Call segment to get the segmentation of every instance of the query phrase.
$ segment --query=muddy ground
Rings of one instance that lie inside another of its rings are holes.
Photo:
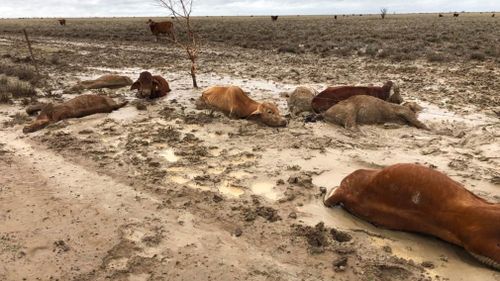
[[[369,56],[282,52],[274,48],[251,48],[221,43],[205,44],[200,58],[199,83],[202,88],[216,84],[233,84],[241,86],[255,98],[276,101],[284,115],[288,113],[283,95],[299,85],[308,85],[320,90],[329,85],[354,84],[380,84],[389,79],[399,82],[403,97],[425,107],[419,118],[433,129],[426,131],[399,125],[361,126],[362,134],[353,134],[339,127],[321,122],[305,124],[303,118],[292,119],[286,128],[270,128],[245,120],[232,120],[223,115],[196,110],[193,102],[203,89],[192,89],[188,71],[189,65],[181,51],[167,42],[155,43],[149,36],[139,40],[88,38],[67,35],[67,31],[47,20],[42,24],[51,34],[30,32],[43,78],[31,82],[38,92],[36,97],[12,98],[12,103],[0,106],[0,280],[443,280],[500,280],[500,273],[482,266],[461,249],[431,237],[380,229],[352,216],[340,208],[326,209],[321,202],[323,189],[338,185],[342,178],[358,168],[378,168],[401,162],[421,163],[446,173],[475,193],[492,202],[500,202],[500,138],[499,101],[500,67],[495,57],[434,62],[421,58],[399,61]],[[116,112],[60,122],[36,133],[23,135],[21,129],[31,119],[23,113],[25,105],[39,101],[63,101],[82,93],[97,93],[131,101],[130,105]],[[173,90],[167,97],[151,102],[138,101],[128,89],[75,92],[69,89],[78,81],[110,73],[126,75],[135,80],[144,69],[165,76]],[[31,21],[0,21],[0,53],[3,69],[29,66],[28,53],[22,38],[15,28],[30,27]],[[476,24],[486,29],[495,24],[477,15]],[[87,25],[75,31],[92,30],[100,23],[88,20]],[[108,20],[118,26],[126,20]],[[310,25],[316,26],[318,18],[310,18]]]

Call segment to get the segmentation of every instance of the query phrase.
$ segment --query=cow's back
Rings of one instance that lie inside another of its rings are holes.
[[[345,100],[353,96],[360,95],[366,95],[375,97],[386,101],[389,97],[389,93],[390,89],[386,92],[382,87],[369,87],[347,86],[338,86],[336,87],[329,87],[323,91],[313,98],[311,105],[314,111],[318,113],[324,112],[334,105],[341,101]]]
[[[381,170],[359,170],[352,173],[343,180],[340,187],[335,192],[335,204],[342,203],[347,210],[377,225],[392,229],[411,231],[432,234],[441,238],[459,245],[462,244],[456,234],[448,231],[454,224],[449,221],[454,219],[452,213],[458,214],[464,211],[467,207],[486,204],[484,200],[478,197],[447,176],[439,172],[423,166],[414,164],[397,164]]]
[[[202,94],[202,98],[205,103],[210,106],[222,111],[227,114],[233,115],[237,117],[243,118],[249,116],[252,111],[253,113],[253,109],[252,105],[256,103],[246,95],[241,88],[234,86],[215,86],[205,90]]]

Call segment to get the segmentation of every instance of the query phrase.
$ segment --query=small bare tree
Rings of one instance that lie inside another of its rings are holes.
[[[387,11],[387,8],[381,8],[380,10],[380,14],[382,19],[385,19],[385,17],[387,13],[388,9]]]
[[[178,36],[183,38],[173,40],[177,45],[186,51],[188,58],[191,62],[191,68],[190,72],[192,79],[194,88],[198,88],[196,77],[198,56],[200,49],[200,42],[194,30],[191,19],[192,8],[194,0],[153,0],[163,7],[170,11],[172,17],[177,24],[176,30],[182,30],[186,33],[186,37]]]

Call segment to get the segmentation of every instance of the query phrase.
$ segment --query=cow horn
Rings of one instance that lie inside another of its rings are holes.
[[[325,193],[323,200],[323,204],[327,207],[331,207],[333,205],[329,203],[328,200],[333,194],[338,187],[334,187],[332,188]]]

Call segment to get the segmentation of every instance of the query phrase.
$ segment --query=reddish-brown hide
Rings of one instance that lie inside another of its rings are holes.
[[[146,71],[141,73],[137,81],[134,82],[129,90],[138,90],[137,97],[142,98],[147,98],[152,99],[162,97],[167,95],[171,90],[167,81],[162,77],[158,75],[154,76],[149,72]]]
[[[490,203],[475,195],[447,176],[435,170],[417,164],[398,164],[379,170],[357,170],[342,180],[340,187],[331,191],[325,198],[325,206],[332,206],[340,204],[350,212],[376,225],[391,229],[416,232],[432,235],[464,248],[474,256],[483,262],[498,269],[500,264],[500,204]]]
[[[311,105],[315,112],[320,113],[325,111],[337,103],[356,95],[364,95],[373,96],[383,100],[399,104],[403,101],[399,93],[399,88],[391,81],[387,81],[382,87],[370,86],[343,86],[329,87],[313,98]],[[391,96],[391,89],[395,92]]]
[[[205,106],[211,109],[219,110],[231,117],[242,118],[255,118],[267,125],[272,126],[284,126],[288,123],[281,115],[276,105],[268,102],[262,102],[262,103],[255,101],[246,95],[242,89],[236,86],[223,87],[221,86],[215,86],[204,91],[200,99],[201,103],[200,108]]]
[[[170,35],[171,39],[175,41],[174,27],[172,22],[168,21],[158,22],[156,22],[150,19],[147,22],[153,35],[156,36],[156,40],[158,41],[160,35],[163,34]]]

